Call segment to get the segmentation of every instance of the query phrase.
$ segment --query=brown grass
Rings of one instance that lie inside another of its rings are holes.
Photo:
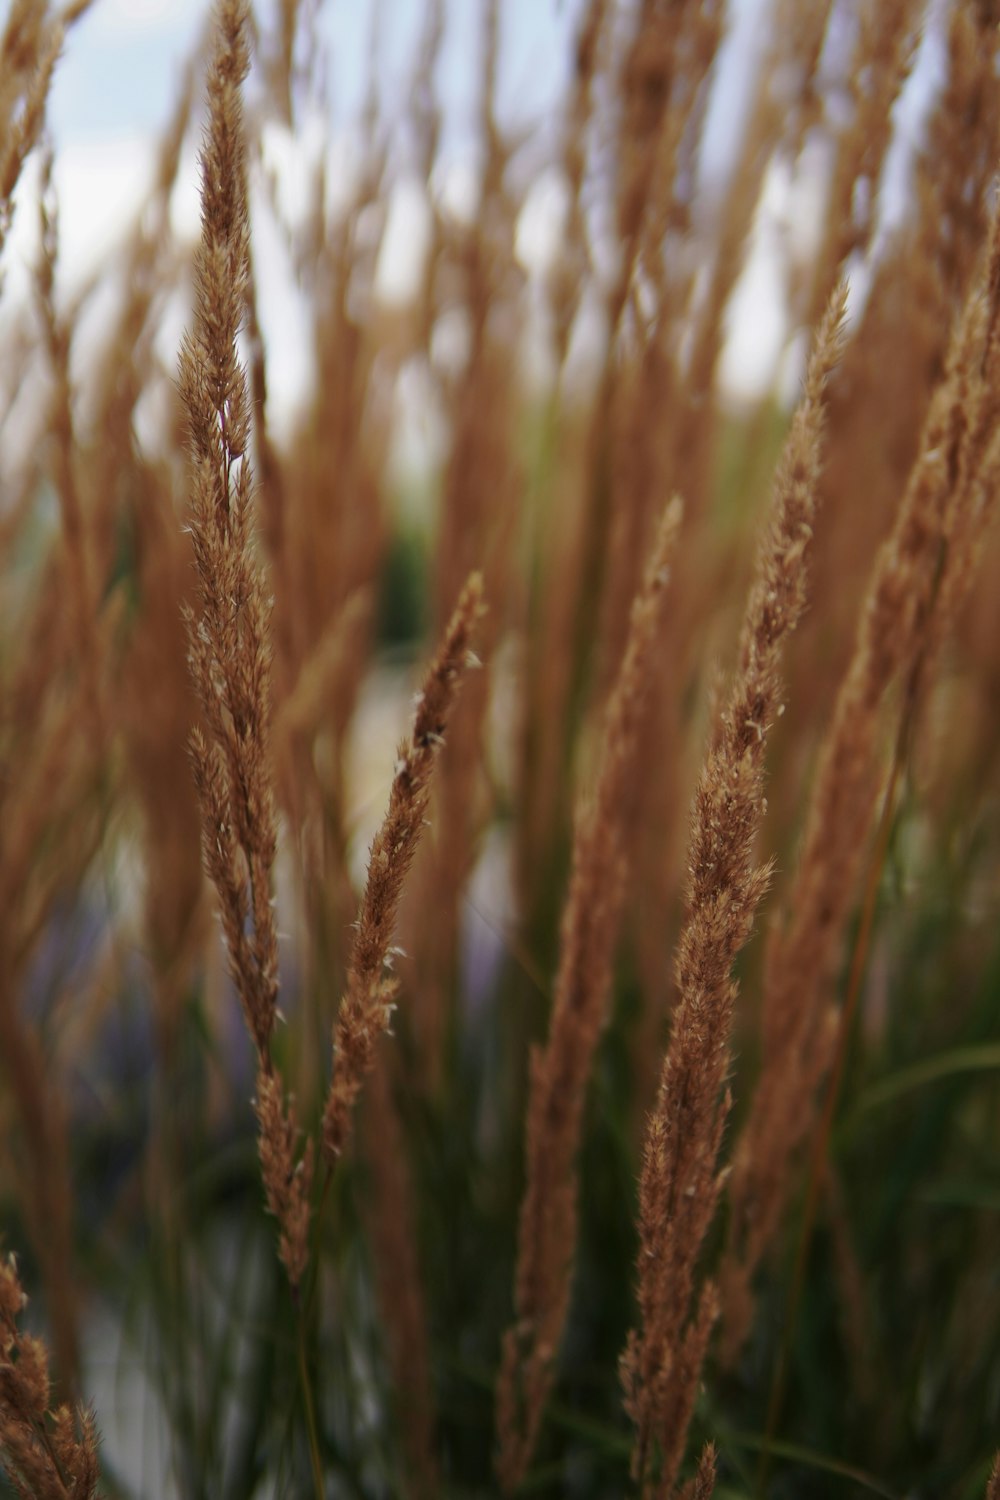
[[[576,1166],[586,1092],[599,1035],[606,1024],[615,949],[625,887],[626,864],[622,818],[647,718],[647,701],[654,689],[663,600],[683,510],[676,500],[663,513],[645,580],[633,604],[626,650],[605,716],[601,762],[593,797],[578,812],[548,1041],[533,1057],[526,1121],[527,1184],[521,1210],[515,1292],[516,1324],[506,1335],[497,1397],[498,1471],[505,1492],[514,1491],[527,1471],[543,1417],[567,1313],[576,1240],[577,1195]]]
[[[350,1137],[352,1110],[366,1076],[374,1065],[376,1041],[390,1027],[398,985],[393,976],[392,941],[403,882],[414,856],[429,801],[431,771],[446,732],[462,676],[476,660],[471,648],[475,626],[484,609],[482,579],[474,573],[462,590],[438,651],[415,698],[415,714],[410,737],[399,746],[387,813],[369,852],[367,880],[358,915],[345,992],[334,1031],[332,1076],[323,1113],[323,1151],[329,1167],[335,1164]]]
[[[824,387],[840,351],[846,292],[842,288],[835,296],[817,336],[802,397],[776,474],[770,521],[760,552],[742,632],[738,673],[715,725],[696,793],[691,834],[688,914],[676,958],[677,997],[657,1102],[649,1121],[640,1189],[639,1329],[630,1336],[622,1365],[626,1407],[637,1428],[633,1473],[646,1494],[671,1495],[682,1456],[706,1347],[718,1310],[718,1293],[710,1280],[694,1295],[695,1266],[722,1187],[717,1162],[732,1097],[723,1091],[729,1064],[729,1039],[736,988],[730,971],[750,933],[755,911],[770,881],[770,869],[754,864],[753,853],[763,813],[764,746],[771,723],[781,709],[779,668],[784,639],[794,628],[806,602],[806,558],[818,496]]]
[[[878,556],[861,618],[854,653],[839,694],[814,785],[796,883],[794,909],[784,931],[774,930],[768,955],[763,1014],[765,1063],[735,1156],[731,1184],[730,1252],[721,1274],[727,1305],[727,1347],[733,1358],[750,1325],[750,1280],[772,1238],[788,1192],[790,1161],[811,1123],[810,1103],[830,1060],[834,1024],[825,998],[844,922],[853,898],[884,773],[879,750],[879,727],[886,695],[897,676],[904,685],[901,717],[905,734],[913,733],[918,697],[926,693],[932,643],[954,621],[967,582],[966,515],[981,515],[982,465],[993,466],[985,446],[992,413],[992,272],[997,230],[995,220],[989,259],[971,292],[949,352],[946,372],[932,399],[919,451],[891,533]]]
[[[0,1203],[25,1265],[0,1264],[0,1472],[18,1496],[97,1496],[94,1308],[150,1332],[147,1363],[180,1491],[437,1495],[638,1493],[698,1500],[749,1489],[748,1450],[804,1495],[848,1484],[962,1500],[986,1479],[996,1430],[995,1074],[999,632],[995,573],[1000,401],[1000,12],[994,0],[775,0],[746,66],[746,108],[723,168],[713,154],[740,7],[689,0],[540,8],[570,39],[564,91],[535,129],[512,124],[510,7],[487,0],[469,58],[468,202],[452,191],[454,7],[427,0],[402,60],[374,25],[351,133],[327,77],[329,13],[317,0],[219,0],[158,140],[148,201],[113,253],[80,285],[49,119],[90,1],[11,0],[0,40],[0,864]],[[811,346],[793,410],[771,389],[737,402],[727,384],[730,321],[761,262],[783,285],[786,371]],[[275,344],[276,264],[301,312],[311,385],[289,414]],[[406,297],[387,286],[400,205],[419,201],[423,254]],[[176,206],[200,128],[201,235],[185,243]],[[383,728],[411,721],[393,762]],[[12,260],[24,218],[29,277]]]
[[[0,1266],[0,1443],[6,1476],[22,1500],[89,1500],[98,1493],[97,1441],[93,1415],[63,1405],[52,1409],[47,1354],[43,1340],[21,1331],[18,1323],[26,1302],[13,1257],[6,1258]]]

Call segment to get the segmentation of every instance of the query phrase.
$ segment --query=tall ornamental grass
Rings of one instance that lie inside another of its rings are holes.
[[[405,89],[384,92],[377,28],[350,154],[327,86],[323,0],[216,0],[157,144],[148,200],[111,256],[70,295],[49,115],[62,64],[104,0],[9,0],[0,41],[0,388],[0,1492],[33,1500],[504,1496],[1000,1500],[1000,752],[1000,543],[993,523],[1000,475],[1000,10],[993,0],[775,0],[763,9],[743,116],[725,172],[707,158],[741,30],[738,0],[578,0],[563,20],[573,43],[561,95],[528,133],[502,107],[512,12],[495,0],[476,5],[473,204],[455,209],[444,49],[471,34],[445,0],[424,0]],[[788,317],[780,379],[736,399],[731,332],[767,242]],[[311,386],[284,403],[272,332],[276,239],[308,333]],[[404,294],[385,291],[387,248],[402,201],[421,212]],[[273,142],[300,153],[305,196],[289,211]],[[540,205],[561,224],[542,260],[523,248]],[[176,194],[199,182],[200,234],[184,238]],[[13,244],[29,245],[30,293],[9,284]],[[783,190],[792,209],[779,245],[771,205]]]

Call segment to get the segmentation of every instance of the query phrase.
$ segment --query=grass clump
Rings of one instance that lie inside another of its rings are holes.
[[[458,213],[444,190],[451,124],[440,64],[455,18],[427,0],[405,90],[384,98],[376,45],[349,174],[317,156],[293,214],[268,152],[331,130],[320,6],[219,0],[159,142],[147,206],[93,280],[68,296],[47,108],[91,6],[14,0],[0,40],[0,247],[38,204],[29,294],[0,285],[0,888],[0,1489],[31,1497],[475,1496],[998,1496],[998,886],[996,506],[998,463],[1000,32],[992,5],[774,0],[727,172],[711,168],[709,145],[741,32],[737,6],[582,0],[563,21],[572,49],[563,95],[527,145],[502,108],[507,12],[485,0],[475,56],[476,212]],[[780,184],[811,228],[781,246],[788,368],[806,350],[797,396],[773,381],[737,401],[728,333]],[[311,342],[312,385],[282,408],[268,254],[277,239]],[[385,286],[394,212],[405,198],[424,224],[403,294]],[[170,206],[200,140],[201,229],[186,242]],[[548,194],[562,222],[543,259],[525,253],[532,214]],[[189,331],[174,348],[161,330],[179,303]]]

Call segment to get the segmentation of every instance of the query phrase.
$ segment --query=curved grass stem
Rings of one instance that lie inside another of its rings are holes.
[[[915,704],[919,665],[911,684],[883,799],[875,842],[866,878],[860,921],[852,953],[846,996],[840,1018],[836,1051],[819,1124],[815,1136],[801,1226],[783,1326],[783,1335],[770,1393],[755,1491],[763,1497],[784,1400],[796,1318],[821,1194],[824,1187],[832,1128],[846,1064],[847,1052],[866,967],[878,900],[878,893],[894,820],[897,790]]]
[[[324,1500],[324,1488],[322,1464],[319,1448],[318,1433],[312,1387],[309,1374],[305,1343],[305,1319],[301,1304],[297,1310],[297,1344],[298,1366],[305,1413],[313,1482],[316,1500]]]

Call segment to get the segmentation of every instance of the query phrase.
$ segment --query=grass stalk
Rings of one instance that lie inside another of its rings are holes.
[[[323,1466],[320,1451],[312,1382],[309,1374],[306,1343],[306,1323],[304,1306],[296,1298],[297,1346],[297,1358],[299,1378],[306,1420],[307,1436],[315,1500],[324,1500]]]

